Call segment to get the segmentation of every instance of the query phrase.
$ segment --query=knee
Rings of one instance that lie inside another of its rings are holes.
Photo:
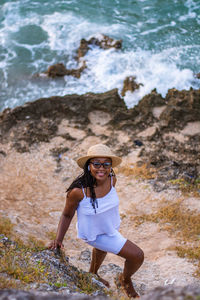
[[[133,261],[138,263],[139,265],[143,265],[142,264],[144,260],[144,253],[142,249],[138,248],[137,248],[136,252],[135,250],[133,254],[133,259],[132,259]]]
[[[141,266],[144,260],[144,254],[143,250],[139,248],[137,256],[138,256],[138,261],[140,262]]]

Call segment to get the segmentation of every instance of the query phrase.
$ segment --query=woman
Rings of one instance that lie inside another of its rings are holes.
[[[62,241],[68,229],[72,219],[76,211],[78,220],[77,225],[79,239],[80,238],[93,247],[92,258],[89,272],[96,274],[105,285],[110,286],[107,281],[99,277],[97,273],[107,253],[110,252],[125,258],[124,268],[123,273],[119,275],[119,280],[125,291],[129,297],[139,297],[132,284],[131,277],[139,268],[142,264],[144,259],[144,255],[142,250],[132,242],[124,238],[118,231],[120,225],[119,206],[119,200],[115,188],[116,178],[112,167],[115,167],[121,163],[121,158],[113,155],[110,149],[106,146],[98,143],[97,145],[90,147],[86,156],[80,157],[77,161],[78,166],[84,170],[84,173],[77,177],[72,183],[67,190],[66,203],[58,227],[56,238],[50,245],[49,248],[52,249],[63,247]]]

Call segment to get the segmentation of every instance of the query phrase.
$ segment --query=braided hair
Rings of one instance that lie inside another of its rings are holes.
[[[84,172],[77,177],[71,184],[67,189],[66,192],[68,192],[72,190],[74,188],[81,188],[79,189],[85,188],[89,188],[90,192],[90,201],[92,206],[96,214],[96,208],[98,208],[98,204],[94,187],[97,183],[95,178],[90,174],[92,173],[88,170],[89,162],[90,164],[90,159],[85,163],[84,168]],[[112,168],[110,176],[116,176]]]

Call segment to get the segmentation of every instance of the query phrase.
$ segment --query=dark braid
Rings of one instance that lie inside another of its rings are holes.
[[[68,192],[74,188],[86,188],[86,191],[89,186],[91,202],[93,208],[94,208],[96,214],[96,206],[98,209],[98,203],[97,201],[95,192],[94,187],[96,184],[96,179],[93,177],[88,169],[88,167],[90,160],[88,160],[85,164],[84,168],[84,172],[75,179],[68,188],[67,191]]]
[[[89,188],[90,192],[90,200],[91,204],[95,211],[96,214],[96,208],[98,208],[98,204],[94,187],[96,184],[96,179],[93,177],[88,169],[88,168],[90,161],[89,159],[85,164],[84,167],[84,172],[77,177],[71,184],[66,191],[67,192],[68,192],[74,188],[86,188],[86,194],[87,192],[87,188]],[[111,167],[111,171],[110,176],[115,176],[114,170]]]

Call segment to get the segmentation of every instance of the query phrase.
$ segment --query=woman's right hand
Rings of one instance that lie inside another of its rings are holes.
[[[64,247],[64,245],[62,244],[63,243],[56,240],[54,240],[49,244],[48,248],[51,250],[61,249],[59,248],[63,249]]]

